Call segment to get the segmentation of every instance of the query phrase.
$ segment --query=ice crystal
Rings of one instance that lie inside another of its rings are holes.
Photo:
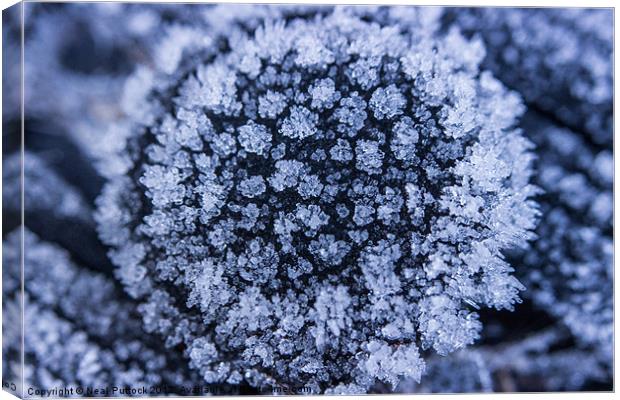
[[[269,149],[272,137],[265,126],[257,124],[252,121],[247,124],[239,128],[238,139],[241,146],[248,152],[254,153],[261,155]],[[234,139],[231,139],[234,144]]]
[[[283,121],[280,129],[280,133],[291,138],[300,140],[313,135],[317,132],[316,126],[318,119],[318,115],[301,106],[292,106],[290,109],[290,115]]]

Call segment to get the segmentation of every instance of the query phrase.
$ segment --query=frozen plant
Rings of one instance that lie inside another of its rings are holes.
[[[537,307],[555,320],[555,329],[571,332],[555,347],[564,346],[564,351],[541,351],[527,363],[522,355],[520,367],[511,368],[516,375],[545,377],[540,384],[546,390],[575,390],[597,382],[610,381],[612,374],[613,327],[613,112],[613,11],[609,9],[533,9],[477,8],[473,9],[448,9],[444,16],[446,26],[458,25],[469,35],[482,38],[486,45],[487,55],[483,63],[506,84],[522,93],[531,111],[524,120],[524,130],[537,147],[537,163],[534,184],[542,188],[544,193],[539,199],[543,216],[536,232],[538,239],[521,256],[526,267],[518,271],[517,275],[528,289],[525,294]]]
[[[21,209],[21,199],[22,189],[25,185],[27,190],[23,190],[25,208],[31,213],[40,212],[53,213],[57,219],[68,218],[91,221],[92,209],[87,204],[81,193],[77,189],[67,182],[52,169],[45,160],[33,153],[25,151],[23,156],[19,153],[6,156],[3,162],[3,208],[18,213]],[[24,185],[20,182],[23,173]]]
[[[484,392],[557,391],[567,391],[584,390],[587,384],[595,381],[602,382],[609,379],[609,373],[601,362],[601,354],[582,348],[569,347],[565,344],[570,342],[570,332],[559,325],[538,331],[512,341],[505,341],[492,345],[470,347],[446,357],[433,356],[427,362],[428,374],[420,384],[412,381],[405,381],[398,388],[399,393],[461,393]]]
[[[586,133],[599,145],[611,146],[613,134],[613,9],[555,8],[528,8],[480,7],[476,8],[447,8],[444,16],[447,26],[459,26],[465,34],[480,37],[485,43],[488,54],[483,65],[497,75],[500,80],[523,95],[528,105],[552,115],[569,128]]]
[[[493,391],[530,391],[589,390],[607,387],[613,375],[613,242],[612,230],[613,204],[612,200],[613,158],[611,150],[591,144],[586,136],[556,125],[539,114],[530,112],[524,119],[523,126],[537,146],[539,156],[536,161],[534,182],[545,191],[538,199],[543,216],[536,231],[538,238],[521,254],[516,254],[511,257],[524,266],[516,274],[528,289],[524,294],[543,317],[545,328],[540,332],[529,331],[526,338],[507,342],[504,333],[501,342],[475,349],[457,358],[476,356],[485,361],[471,371],[472,376],[499,376],[493,382]],[[408,384],[402,391],[439,391],[464,392],[472,390],[471,379],[459,379],[449,382],[453,361],[434,358],[428,365],[438,373],[431,372],[422,385]],[[533,319],[525,310],[518,313],[515,318]]]
[[[103,275],[78,266],[71,261],[67,252],[53,244],[45,243],[27,229],[23,232],[23,245],[25,249],[23,261],[24,292],[21,291],[21,228],[9,234],[3,245],[3,360],[3,379],[13,382],[21,382],[21,353],[23,349],[25,362],[23,376],[26,387],[45,390],[59,386],[110,387],[134,387],[142,385],[180,385],[192,381],[192,375],[173,352],[163,352],[157,346],[157,341],[142,332],[139,319],[130,300],[125,300],[113,281]],[[22,350],[22,333],[24,346]]]
[[[456,30],[435,39],[402,32],[399,26],[380,26],[339,10],[325,17],[266,22],[250,34],[221,38],[229,43],[215,57],[190,59],[189,74],[156,75],[142,115],[124,148],[109,162],[121,166],[98,200],[97,217],[101,239],[111,246],[110,256],[128,293],[143,303],[140,307],[146,330],[164,335],[168,346],[182,346],[191,364],[208,383],[247,383],[257,387],[271,383],[309,386],[316,392],[365,392],[378,380],[395,387],[403,376],[419,380],[424,371],[423,349],[432,349],[441,356],[474,343],[482,326],[475,311],[481,307],[512,308],[523,286],[514,278],[501,250],[526,244],[535,225],[536,207],[529,197],[537,191],[530,185],[530,144],[514,126],[523,108],[519,98],[478,66],[485,52],[480,42],[465,40]]]
[[[24,99],[26,116],[29,120],[51,122],[63,128],[62,132],[70,137],[90,158],[97,153],[101,142],[106,140],[104,127],[121,118],[123,110],[118,99],[123,89],[125,80],[139,64],[160,63],[162,58],[174,63],[175,53],[193,44],[188,39],[188,32],[192,32],[192,25],[205,22],[195,16],[210,7],[206,5],[106,3],[34,3],[24,3]],[[155,52],[153,46],[165,33],[174,32],[175,43],[158,46],[160,53]],[[201,42],[194,33],[192,40]]]
[[[97,237],[93,216],[94,198],[100,187],[102,180],[97,178],[75,149],[62,140],[61,134],[53,133],[48,136],[41,134],[30,136],[28,142],[30,146],[22,154],[18,151],[5,155],[3,162],[3,222],[5,231],[11,231],[22,224],[22,194],[23,196],[23,219],[25,226],[45,240],[55,242],[68,251],[81,262],[102,271],[110,272],[112,267],[106,255],[106,250]]]
[[[613,160],[611,151],[591,144],[584,135],[560,127],[539,114],[530,112],[523,119],[522,125],[537,146],[539,156],[536,160],[534,182],[545,191],[538,199],[542,215],[536,231],[538,237],[529,248],[510,257],[525,266],[515,273],[527,288],[523,295],[532,305],[518,311],[513,318],[526,320],[525,332],[508,332],[510,327],[499,327],[502,331],[489,336],[492,343],[468,348],[448,358],[434,357],[427,361],[428,374],[420,385],[408,381],[399,388],[403,392],[469,392],[481,390],[484,376],[496,377],[487,388],[496,391],[534,391],[589,390],[602,387],[611,381],[613,368],[613,246],[612,226],[613,206],[612,198]],[[456,376],[454,370],[467,372]],[[532,325],[542,324],[539,330]]]
[[[394,392],[406,394],[419,393],[486,393],[500,390],[493,385],[497,380],[493,378],[493,372],[489,366],[478,346],[471,346],[465,349],[455,352],[446,357],[434,355],[427,359],[427,372],[421,383],[410,380],[403,380]]]
[[[523,279],[528,288],[528,295],[540,309],[547,311],[571,332],[577,350],[590,354],[598,360],[599,370],[603,369],[609,378],[612,374],[613,351],[613,151],[591,144],[584,136],[567,129],[561,128],[538,116],[532,116],[523,122],[533,127],[528,130],[539,149],[536,182],[546,193],[540,200],[543,216],[537,230],[538,238],[524,254]],[[587,376],[588,368],[576,368]],[[576,388],[574,384],[568,382],[567,387]]]
[[[21,91],[20,42],[21,29],[20,26],[20,10],[15,7],[11,7],[4,10],[2,14],[2,44],[3,48],[2,67],[2,90],[3,94],[2,111],[2,117],[4,124],[12,118],[17,118],[21,110]]]
[[[606,355],[580,347],[569,347],[565,345],[570,342],[570,334],[560,326],[555,326],[539,332],[534,332],[523,338],[499,345],[484,347],[478,350],[477,354],[483,361],[484,369],[490,373],[501,376],[494,385],[494,389],[509,392],[519,390],[526,384],[536,387],[538,391],[571,391],[588,389],[585,385],[594,381],[603,382],[609,379],[608,366],[601,362]]]

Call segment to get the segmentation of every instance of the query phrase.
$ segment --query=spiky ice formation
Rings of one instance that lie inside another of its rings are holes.
[[[511,256],[524,266],[515,273],[527,288],[522,297],[530,300],[531,306],[515,316],[531,322],[525,324],[525,338],[517,332],[504,332],[490,340],[493,344],[485,344],[464,350],[449,358],[434,357],[427,361],[427,375],[420,385],[408,381],[400,387],[402,392],[465,392],[480,391],[484,376],[495,376],[489,389],[496,391],[539,391],[596,390],[607,388],[613,373],[613,254],[612,215],[613,157],[611,151],[594,146],[582,134],[560,127],[537,113],[529,112],[523,119],[522,126],[536,145],[538,154],[533,182],[544,190],[538,199],[542,215],[536,231],[538,237],[527,249]],[[454,370],[467,371],[463,376],[454,377]],[[455,363],[467,362],[470,366],[455,367]]]
[[[474,342],[481,327],[475,311],[478,307],[512,308],[522,288],[500,251],[523,244],[531,237],[537,211],[531,199],[529,142],[513,127],[523,108],[517,95],[506,90],[490,73],[478,70],[484,51],[479,41],[466,41],[457,31],[435,38],[402,33],[398,26],[378,26],[340,10],[323,18],[268,22],[249,35],[237,34],[222,38],[222,47],[211,57],[185,57],[177,74],[148,75],[152,88],[125,149],[108,161],[116,169],[98,202],[97,217],[101,238],[112,247],[110,254],[127,292],[144,302],[141,308],[146,329],[164,335],[169,346],[183,345],[191,364],[209,382],[304,385],[316,391],[365,392],[378,380],[395,386],[401,377],[419,379],[424,370],[422,348],[445,354]]]

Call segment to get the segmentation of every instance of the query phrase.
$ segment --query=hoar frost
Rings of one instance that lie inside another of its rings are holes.
[[[25,388],[51,389],[66,381],[69,387],[95,388],[137,386],[170,386],[189,385],[195,377],[189,372],[178,354],[160,351],[158,339],[141,331],[140,319],[131,302],[122,298],[112,279],[72,262],[68,252],[54,244],[44,241],[26,228],[9,233],[3,244],[3,311],[5,318],[3,325],[3,360],[7,380]],[[25,359],[23,366],[16,361]],[[21,252],[22,244],[26,250]]]
[[[523,108],[519,98],[477,65],[485,54],[480,42],[465,40],[456,30],[435,38],[402,32],[399,27],[366,22],[340,9],[322,18],[267,22],[250,34],[230,34],[224,47],[201,59],[186,51],[180,73],[158,74],[144,109],[151,113],[139,122],[116,160],[126,168],[110,180],[98,202],[99,230],[127,292],[142,302],[140,309],[146,330],[164,335],[168,346],[180,346],[207,383],[305,385],[317,392],[365,392],[378,380],[395,387],[402,377],[419,380],[425,369],[423,351],[430,349],[442,356],[475,342],[482,327],[475,310],[482,307],[512,308],[523,288],[502,256],[502,250],[523,245],[532,236],[537,210],[530,198],[537,191],[530,184],[531,145],[514,126]]]

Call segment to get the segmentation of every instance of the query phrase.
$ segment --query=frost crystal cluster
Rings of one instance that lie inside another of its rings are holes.
[[[207,383],[304,385],[318,392],[364,392],[379,381],[394,388],[403,377],[419,380],[425,369],[423,350],[445,355],[475,342],[482,327],[475,310],[486,307],[511,309],[522,289],[501,251],[525,244],[532,236],[537,210],[530,198],[537,190],[530,184],[531,143],[514,127],[523,109],[519,97],[478,66],[486,53],[480,40],[467,40],[454,30],[430,38],[395,25],[374,23],[342,10],[324,16],[268,21],[249,33],[238,31],[214,41],[219,48],[184,52],[177,71],[149,75],[145,104],[125,147],[110,162],[117,167],[98,201],[97,219],[102,240],[111,246],[110,257],[118,267],[116,273],[128,293],[142,303],[139,308],[146,330],[163,335],[167,346],[181,348]]]

